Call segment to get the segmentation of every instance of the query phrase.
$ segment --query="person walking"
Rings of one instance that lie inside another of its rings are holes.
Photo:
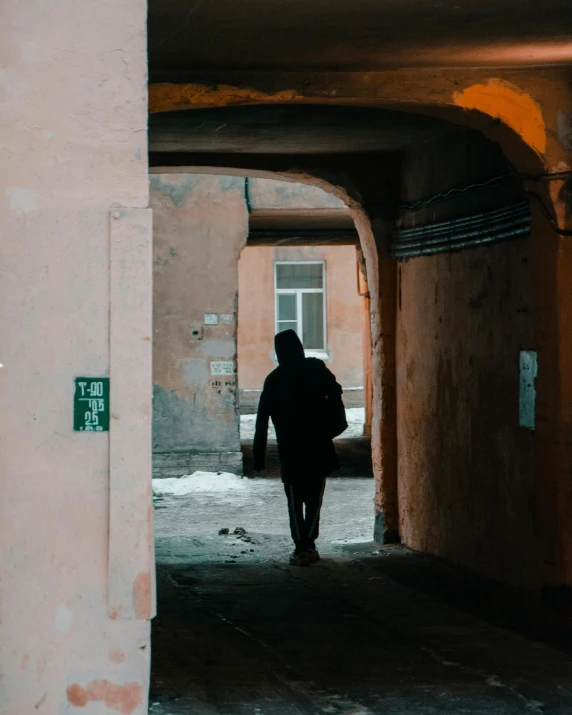
[[[307,566],[321,559],[315,544],[319,534],[320,513],[327,475],[341,467],[332,440],[346,429],[347,425],[341,387],[323,361],[316,358],[306,358],[302,343],[294,330],[286,330],[275,335],[275,351],[279,366],[266,377],[258,408],[253,449],[253,466],[256,471],[265,469],[268,425],[271,418],[275,427],[282,480],[288,503],[290,527],[295,549],[289,562],[294,565]]]

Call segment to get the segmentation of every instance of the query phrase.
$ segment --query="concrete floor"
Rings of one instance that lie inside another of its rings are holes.
[[[435,715],[443,713],[475,715],[512,715],[518,713],[572,715],[572,660],[566,651],[541,643],[542,627],[531,638],[499,625],[509,623],[525,632],[535,619],[520,613],[486,585],[436,560],[400,547],[381,547],[371,542],[373,480],[331,479],[327,489],[320,546],[323,562],[305,570],[287,566],[289,543],[283,493],[276,479],[251,480],[228,491],[202,491],[181,497],[157,498],[156,525],[159,613],[153,625],[153,658],[150,714],[157,715],[313,715]],[[219,528],[230,528],[230,535],[218,536]],[[234,527],[242,527],[247,533],[234,535]],[[556,632],[568,632],[564,623]]]

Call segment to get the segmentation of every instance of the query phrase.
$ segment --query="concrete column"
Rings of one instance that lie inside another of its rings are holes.
[[[0,174],[0,394],[0,604],[0,711],[5,715],[99,712],[146,713],[150,658],[149,623],[153,605],[151,506],[149,458],[151,397],[150,382],[150,349],[151,241],[148,209],[146,29],[146,3],[142,0],[120,0],[91,4],[54,0],[45,13],[38,4],[6,0],[0,10],[2,33],[2,71],[0,75],[0,143],[3,164]],[[112,392],[110,432],[74,432],[74,377],[111,377]],[[117,312],[129,307],[131,280],[138,282],[138,308],[122,325]],[[117,545],[119,522],[128,556]],[[111,221],[118,225],[112,238]]]
[[[542,549],[543,571],[542,581],[548,590],[566,585],[572,587],[572,527],[570,521],[572,506],[571,479],[572,471],[572,236],[557,235],[541,212],[537,203],[533,201],[532,262],[533,274],[535,347],[538,352],[538,375],[536,381],[535,463],[536,531]],[[553,187],[553,202],[560,226],[566,230],[572,229],[561,182]]]
[[[534,346],[538,354],[538,375],[536,379],[536,421],[534,435],[534,460],[535,482],[533,496],[536,535],[541,548],[542,582],[547,592],[555,589],[561,593],[567,587],[567,598],[571,600],[572,576],[572,490],[571,486],[572,464],[572,231],[571,178],[564,176],[559,180],[553,180],[548,183],[532,182],[525,188],[537,196],[531,196],[532,221],[531,260],[533,294],[532,309],[534,332]],[[572,169],[572,94],[568,80],[540,83],[534,87],[534,95],[540,102],[546,127],[546,148],[544,160],[547,171],[568,171]],[[547,218],[547,212],[553,216],[552,223]]]
[[[377,212],[365,206],[353,208],[352,214],[359,234],[367,268],[367,279],[370,297],[371,361],[372,396],[371,439],[373,469],[376,482],[374,539],[386,543],[395,543],[399,541],[399,519],[397,497],[397,448],[395,382],[396,312],[396,263],[388,254],[389,239],[394,223],[381,218],[369,218]]]
[[[365,417],[363,435],[371,438],[373,407],[372,368],[371,313],[371,302],[368,283],[367,282],[367,269],[364,256],[361,247],[357,247],[356,254],[357,258],[358,278],[358,288],[362,301],[361,307],[362,311],[363,353],[364,395]]]
[[[379,281],[379,300],[376,313],[372,301],[371,320],[371,332],[375,340],[379,340],[377,351],[379,361],[377,375],[375,369],[373,380],[378,380],[378,411],[380,448],[373,453],[379,455],[381,479],[376,492],[376,509],[375,538],[384,543],[399,543],[399,532],[397,452],[396,391],[396,316],[397,270],[396,262],[388,254],[389,240],[394,224],[378,219],[371,222],[378,249]]]
[[[363,341],[364,349],[363,353],[364,387],[364,403],[365,409],[364,432],[364,436],[371,438],[373,409],[372,370],[371,335],[371,301],[369,295],[364,295],[362,299],[362,311]]]

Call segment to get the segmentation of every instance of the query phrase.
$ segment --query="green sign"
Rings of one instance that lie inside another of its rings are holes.
[[[74,431],[88,431],[103,432],[109,431],[110,414],[109,403],[109,378],[77,377],[75,381],[74,408]]]

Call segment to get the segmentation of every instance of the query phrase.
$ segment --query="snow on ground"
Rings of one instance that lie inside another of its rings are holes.
[[[200,563],[220,563],[285,562],[292,547],[289,531],[287,505],[283,485],[279,479],[254,479],[212,473],[195,479],[193,475],[177,479],[165,479],[153,480],[155,514],[154,525],[157,563],[183,564]],[[361,543],[371,542],[373,536],[374,516],[373,501],[375,486],[374,479],[350,478],[333,478],[328,481],[325,493],[318,546],[323,554],[334,554]],[[181,482],[180,491],[159,494],[157,489],[162,489],[165,482]],[[220,529],[228,529],[228,534],[219,534]],[[225,483],[233,487],[222,488]]]
[[[255,430],[256,414],[240,415],[240,436],[241,440],[246,441],[254,439]],[[276,435],[274,427],[270,420],[268,432],[268,437],[269,441],[276,441]]]
[[[346,419],[348,423],[348,428],[336,439],[347,439],[361,437],[363,436],[363,432],[365,420],[365,408],[346,408]]]
[[[198,471],[184,477],[153,480],[154,522],[157,561],[161,563],[180,564],[204,563],[225,564],[274,562],[285,563],[292,546],[289,530],[287,504],[283,486],[279,479],[245,478],[233,474]],[[334,555],[342,550],[371,542],[373,535],[374,514],[373,503],[375,484],[373,478],[338,478],[328,480],[322,513],[321,536],[318,545],[324,555]],[[360,408],[347,409],[348,428],[341,438],[361,437],[363,430],[364,410]],[[243,415],[241,419],[241,438],[253,440],[256,415]],[[268,438],[276,438],[271,426]]]
[[[347,439],[362,437],[365,418],[365,408],[346,408],[346,417],[348,424],[348,429],[336,439]],[[240,435],[242,441],[254,440],[256,414],[240,415]],[[269,426],[268,437],[269,440],[276,440],[276,434],[271,422]]]
[[[241,477],[231,473],[220,472],[216,473],[212,472],[197,471],[192,474],[176,478],[152,479],[153,491],[154,495],[162,495],[181,496],[198,492],[225,492],[235,490],[243,490],[248,489],[248,481]]]

